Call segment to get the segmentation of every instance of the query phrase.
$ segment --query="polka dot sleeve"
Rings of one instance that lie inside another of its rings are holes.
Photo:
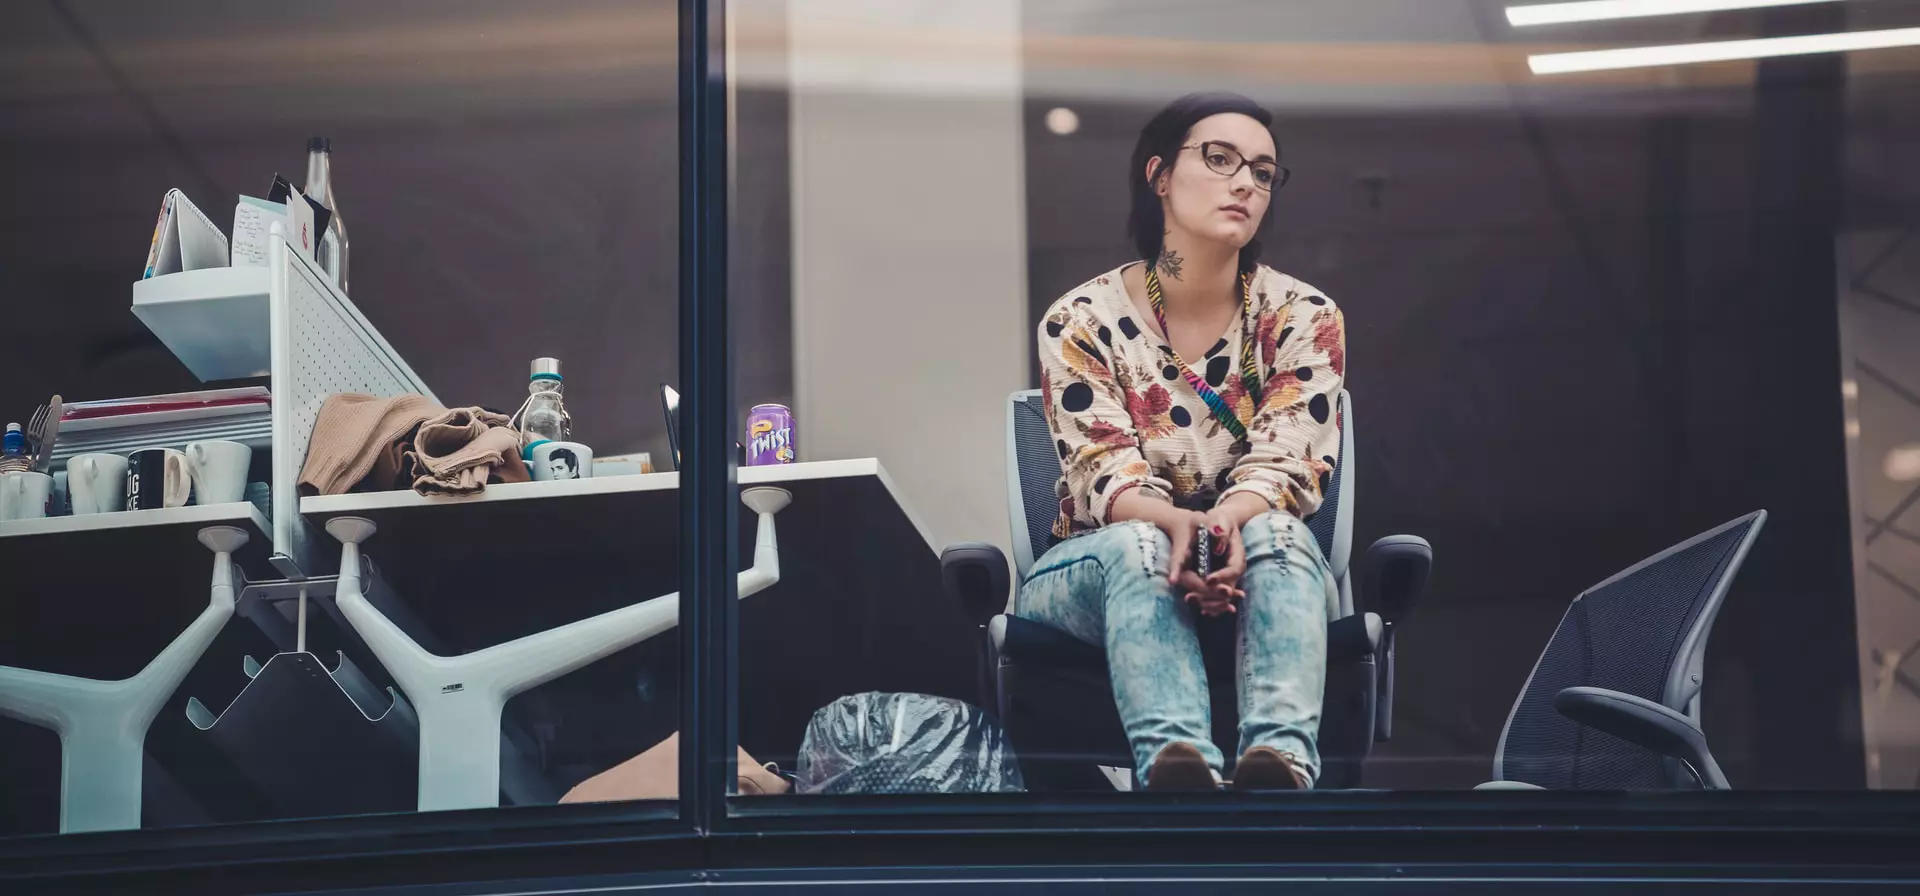
[[[1061,516],[1086,529],[1106,525],[1114,499],[1133,488],[1141,488],[1170,501],[1169,482],[1156,477],[1141,448],[1140,441],[1128,408],[1126,392],[1115,373],[1111,331],[1098,319],[1089,300],[1073,297],[1056,304],[1044,318],[1037,333],[1043,393],[1047,401],[1047,415],[1064,472],[1067,493],[1061,497]]]
[[[1316,446],[1325,451],[1338,444],[1337,397],[1341,391],[1345,365],[1344,319],[1340,311],[1326,298],[1308,290],[1286,306],[1271,323],[1262,320],[1261,347],[1269,374],[1260,403],[1248,428],[1247,453],[1237,460],[1228,477],[1233,484],[1222,493],[1222,499],[1244,492],[1260,495],[1275,510],[1286,510],[1303,519],[1318,510],[1322,500],[1322,478],[1331,472],[1333,458],[1316,456]]]

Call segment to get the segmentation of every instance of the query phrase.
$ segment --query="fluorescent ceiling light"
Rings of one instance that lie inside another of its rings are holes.
[[[1506,16],[1514,27],[1582,22],[1779,6],[1838,1],[1834,0],[1582,0],[1582,2],[1568,2],[1506,7]]]
[[[1050,110],[1045,117],[1046,126],[1052,133],[1063,136],[1075,133],[1079,126],[1079,118],[1074,111],[1066,107],[1057,107]]]
[[[1920,27],[1882,30],[1644,47],[1534,55],[1527,59],[1534,74],[1552,74],[1775,57],[1920,45]]]

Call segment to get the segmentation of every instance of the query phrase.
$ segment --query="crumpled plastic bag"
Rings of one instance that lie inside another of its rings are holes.
[[[1015,792],[1025,790],[1018,765],[1004,730],[977,708],[959,701],[920,694],[872,692],[842,697],[813,714],[797,759],[796,792],[806,794],[940,793]]]

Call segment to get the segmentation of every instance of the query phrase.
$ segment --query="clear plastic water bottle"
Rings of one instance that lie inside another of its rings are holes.
[[[537,358],[532,363],[528,389],[531,397],[521,423],[528,447],[540,441],[567,441],[570,437],[570,422],[563,403],[563,382],[558,358]]]
[[[21,425],[16,422],[7,424],[4,439],[0,441],[0,473],[10,473],[30,470],[32,462],[26,455],[26,440]]]

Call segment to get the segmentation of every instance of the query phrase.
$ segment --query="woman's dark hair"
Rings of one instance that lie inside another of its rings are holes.
[[[1273,115],[1252,100],[1239,94],[1216,92],[1189,94],[1173,101],[1149,120],[1140,133],[1127,171],[1131,204],[1127,225],[1128,235],[1142,258],[1150,263],[1158,258],[1162,249],[1165,224],[1161,199],[1145,173],[1147,162],[1157,155],[1164,161],[1154,176],[1170,171],[1181,155],[1180,150],[1195,123],[1213,115],[1227,113],[1242,114],[1254,119],[1272,132]],[[1239,251],[1239,268],[1243,271],[1253,270],[1262,247],[1257,236]],[[1259,226],[1263,230],[1268,220],[1264,217]]]

